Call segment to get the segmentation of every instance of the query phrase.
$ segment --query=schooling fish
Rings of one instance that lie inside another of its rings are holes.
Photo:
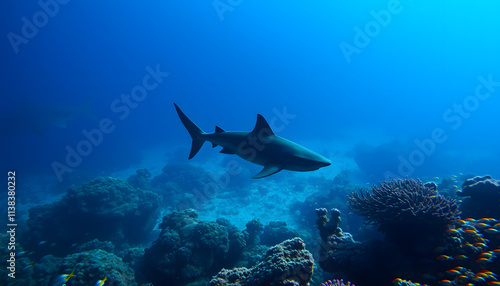
[[[268,123],[262,115],[258,114],[256,124],[252,132],[235,132],[231,131],[227,132],[217,126],[214,133],[205,133],[185,115],[175,103],[174,104],[179,117],[193,139],[189,159],[194,157],[206,141],[212,142],[212,147],[222,146],[220,153],[229,154],[235,154],[246,160],[265,167],[259,173],[253,176],[253,178],[262,178],[276,173],[282,170],[301,171],[313,171],[331,165],[331,161],[324,157],[298,144],[278,136],[274,134]]]
[[[73,268],[72,272],[69,274],[62,274],[56,277],[55,277],[50,281],[49,286],[60,286],[65,285],[68,280],[72,277],[73,277],[77,276],[74,274],[75,268]]]

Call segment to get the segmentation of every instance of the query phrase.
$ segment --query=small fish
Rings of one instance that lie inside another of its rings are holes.
[[[453,235],[459,235],[460,233],[461,232],[456,229],[450,229],[452,228],[448,229],[447,228],[446,232]]]
[[[460,275],[455,277],[455,281],[461,284],[465,284],[467,282],[468,278],[466,275]]]
[[[490,281],[486,283],[489,285],[493,285],[497,286],[500,285],[500,282],[496,281]]]
[[[494,254],[500,255],[500,248],[498,248],[493,250],[490,252],[496,253]]]
[[[453,258],[449,256],[445,255],[439,255],[436,259],[440,261],[443,261],[452,260]]]
[[[21,256],[27,252],[25,251],[21,251],[17,253],[16,252],[16,257]]]
[[[485,228],[489,228],[490,226],[489,224],[483,223],[477,223],[475,226],[478,228],[482,229]]]
[[[480,223],[496,223],[497,221],[496,219],[492,218],[481,218],[477,220]]]
[[[439,246],[434,248],[434,252],[438,253],[443,252],[446,248],[447,247]]]
[[[425,279],[431,280],[435,280],[436,278],[435,276],[425,273],[420,275],[422,276],[421,277]]]
[[[484,248],[488,246],[484,243],[481,242],[477,242],[472,244],[477,248]]]
[[[492,258],[496,256],[490,252],[484,252],[482,253],[481,253],[479,257],[482,258]]]
[[[41,240],[38,244],[39,246],[44,244],[48,241],[44,240],[42,242]]]
[[[438,282],[440,285],[447,286],[453,285],[451,281],[449,280],[442,280]]]
[[[452,178],[457,178],[457,175],[451,175]]]
[[[453,257],[457,260],[464,260],[468,258],[466,255],[460,254],[462,255],[456,255]]]
[[[488,229],[484,229],[484,233],[485,232],[489,234],[495,234],[500,233],[500,230],[493,228],[486,228]]]
[[[475,261],[478,263],[483,264],[490,262],[491,262],[491,259],[487,258],[479,258]]]
[[[72,272],[69,274],[62,274],[56,277],[55,277],[50,281],[49,286],[61,286],[65,285],[68,280],[72,277],[73,277],[77,276],[74,274],[75,268],[73,268]]]
[[[453,188],[458,189],[458,186],[456,185],[452,185]]]
[[[104,285],[106,280],[107,280],[107,276],[105,276],[103,280],[100,280],[96,282],[94,286],[102,286]]]
[[[439,180],[439,177],[434,177],[431,179],[435,180]]]
[[[461,273],[460,271],[453,269],[451,269],[445,272],[448,274],[454,276],[460,275]]]

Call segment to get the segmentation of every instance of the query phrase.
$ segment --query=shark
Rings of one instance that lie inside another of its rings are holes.
[[[257,114],[257,121],[253,130],[249,132],[239,131],[225,131],[216,125],[214,133],[206,133],[190,120],[174,102],[175,108],[180,119],[192,138],[192,144],[189,159],[193,158],[201,148],[206,141],[211,142],[213,147],[222,146],[220,153],[227,154],[234,154],[250,162],[263,166],[262,170],[251,178],[255,179],[267,177],[283,170],[297,171],[301,172],[312,171],[331,165],[331,161],[324,157],[298,144],[274,134],[268,123],[262,115]]]

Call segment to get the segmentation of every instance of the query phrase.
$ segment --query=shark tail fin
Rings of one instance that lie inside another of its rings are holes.
[[[206,140],[203,138],[204,132],[185,115],[175,103],[174,103],[177,113],[183,124],[188,131],[193,140],[189,158],[190,159],[194,157],[200,149]]]

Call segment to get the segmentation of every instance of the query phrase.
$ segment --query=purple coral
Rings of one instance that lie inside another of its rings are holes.
[[[419,180],[415,180],[407,178],[403,180],[394,180],[380,183],[379,186],[372,186],[372,193],[365,191],[355,192],[348,196],[348,204],[352,211],[366,218],[369,223],[374,224],[379,224],[381,230],[386,230],[392,226],[403,224],[408,225],[416,225],[443,228],[447,225],[458,219],[460,213],[456,200],[440,195],[435,184],[424,184]]]

